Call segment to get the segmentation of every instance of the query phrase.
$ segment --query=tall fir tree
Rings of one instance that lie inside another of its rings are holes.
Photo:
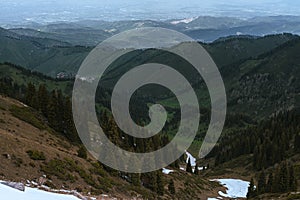
[[[260,173],[258,180],[258,183],[257,190],[259,194],[261,194],[265,193],[266,189],[266,178],[264,170]]]
[[[174,195],[176,191],[175,192],[175,187],[173,179],[172,178],[169,182],[168,187],[169,192],[173,195]]]
[[[194,172],[194,174],[198,175],[199,174],[198,165],[199,164],[196,164]],[[204,168],[205,168],[205,167],[204,166]]]
[[[157,194],[162,195],[160,196],[164,195],[164,189],[163,178],[162,173],[161,171],[157,171]]]
[[[193,172],[190,159],[189,157],[188,162],[186,168],[186,172],[193,173]]]
[[[249,185],[247,195],[247,199],[249,199],[255,197],[257,195],[256,191],[256,187],[255,187],[253,178],[252,178]]]

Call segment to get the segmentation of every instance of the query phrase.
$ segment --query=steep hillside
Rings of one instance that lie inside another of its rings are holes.
[[[91,196],[96,196],[107,193],[110,197],[127,198],[137,197],[151,199],[157,198],[156,194],[141,186],[134,186],[124,178],[115,173],[107,172],[102,165],[97,162],[93,157],[81,158],[78,153],[79,146],[73,144],[45,124],[43,118],[38,112],[18,101],[7,97],[0,96],[0,134],[1,138],[0,143],[1,156],[0,169],[0,179],[13,181],[26,182],[27,180],[34,181],[40,184],[42,183],[52,188],[74,189],[86,195],[91,192]],[[222,188],[217,184],[213,184],[199,176],[192,175],[175,169],[173,173],[164,176],[163,184],[165,188],[165,194],[159,198],[166,199],[171,197],[180,199],[197,198],[204,198],[217,195],[217,189]],[[176,194],[172,195],[168,192],[168,184],[171,179],[174,180],[175,186]],[[44,176],[45,174],[47,178],[40,178]],[[25,115],[26,121],[23,120]]]
[[[92,48],[77,46],[70,46],[65,43],[59,42],[49,45],[49,41],[53,41],[53,40],[38,38],[31,38],[23,37],[17,34],[8,32],[3,30],[0,34],[0,62],[8,62],[23,66],[31,70],[37,71],[55,77],[58,72],[66,71],[72,73],[76,72],[80,65],[83,60]]]
[[[231,66],[226,69],[222,70],[228,97],[228,104],[232,111],[246,112],[252,116],[265,116],[265,114],[269,114],[283,110],[295,108],[299,108],[299,95],[300,87],[299,82],[300,73],[299,58],[298,53],[300,49],[300,40],[298,39],[277,48],[266,54],[262,55],[255,59],[250,59],[240,64]]]

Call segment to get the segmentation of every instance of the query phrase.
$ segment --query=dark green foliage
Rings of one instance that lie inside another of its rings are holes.
[[[278,166],[270,171],[268,176],[268,180],[266,180],[265,172],[263,171],[260,173],[258,181],[257,190],[257,194],[272,193],[284,193],[294,191],[296,191],[297,187],[297,181],[294,174],[294,168],[292,164],[285,161]]]
[[[294,146],[295,152],[299,153],[300,151],[300,134],[298,134],[300,133],[296,134],[294,141]]]
[[[186,168],[186,172],[193,173],[192,167],[191,164],[190,159],[189,157],[188,162]]]
[[[33,160],[46,160],[46,158],[43,152],[41,151],[33,150],[29,150],[25,153],[27,153],[29,157]]]
[[[168,189],[171,194],[175,194],[175,188],[173,179],[172,178],[169,182],[168,187]]]
[[[131,175],[132,184],[135,186],[140,186],[141,185],[140,180],[140,174],[136,173]]]
[[[266,192],[273,192],[274,186],[274,177],[273,172],[271,172],[268,177],[268,179],[266,187]]]
[[[87,159],[87,152],[84,146],[82,145],[81,145],[78,150],[77,152],[78,156],[79,157],[85,159]]]
[[[257,190],[258,194],[261,194],[265,192],[266,190],[266,178],[265,173],[266,172],[262,171],[259,176],[258,181],[258,186],[257,184],[258,192]]]
[[[67,158],[63,160],[55,159],[51,160],[40,168],[47,175],[53,175],[57,177],[57,178],[61,180],[73,182],[76,180],[76,176],[73,175],[72,172],[76,172],[87,184],[97,189],[102,189],[101,185],[90,173],[86,171],[72,160]],[[108,183],[107,187],[110,187]]]
[[[299,133],[300,127],[300,117],[297,110],[293,110],[280,113],[267,120],[263,121],[257,125],[244,129],[235,131],[230,134],[223,136],[219,144],[215,148],[210,156],[215,155],[216,161],[216,166],[239,156],[253,153],[253,167],[257,170],[262,170],[282,161],[286,156],[287,152],[292,149],[292,144],[294,141],[295,135]]]
[[[164,186],[162,173],[161,171],[157,171],[157,194],[162,195],[160,196],[164,195]]]
[[[198,175],[199,174],[198,165],[199,164],[196,164],[194,172],[194,174]],[[203,171],[205,168],[206,167],[203,167]]]
[[[155,192],[157,192],[157,176],[156,172],[148,172],[150,173],[143,174],[143,181],[146,187]]]
[[[41,130],[47,129],[47,127],[43,122],[41,118],[39,118],[39,115],[32,109],[28,107],[24,107],[12,106],[10,109],[12,115],[30,124]]]
[[[252,179],[251,178],[250,184],[248,188],[247,198],[249,199],[256,196],[257,194],[256,189],[254,184],[254,180]]]

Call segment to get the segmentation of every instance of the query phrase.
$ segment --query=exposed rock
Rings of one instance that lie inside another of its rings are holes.
[[[2,182],[1,184],[5,185],[10,187],[24,192],[25,190],[25,185],[23,183],[11,182]]]

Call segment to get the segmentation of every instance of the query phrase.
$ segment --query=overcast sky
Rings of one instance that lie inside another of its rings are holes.
[[[227,16],[244,18],[258,16],[291,15],[300,15],[300,0],[0,0],[0,18],[1,22],[10,21],[30,20],[37,21],[70,20],[93,19],[113,20],[142,19],[147,19],[164,20],[172,18],[181,18],[194,17],[203,15],[218,16]]]

